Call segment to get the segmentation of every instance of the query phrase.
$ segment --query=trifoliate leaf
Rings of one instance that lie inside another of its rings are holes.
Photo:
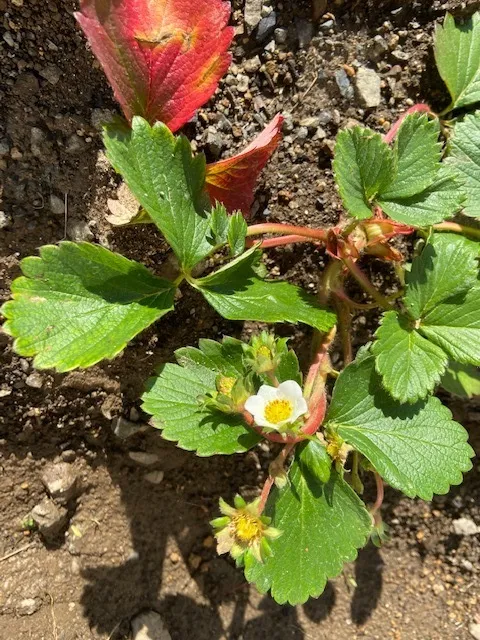
[[[122,350],[133,337],[173,308],[175,287],[171,282],[155,277],[142,265],[93,244],[64,242],[57,246],[45,246],[40,249],[40,257],[29,257],[22,261],[23,277],[18,278],[12,285],[13,300],[3,305],[2,312],[7,319],[3,329],[15,338],[15,350],[22,356],[35,356],[34,363],[35,368],[54,368],[63,372],[79,367],[88,367],[106,358],[112,358]]]
[[[463,214],[473,217],[480,218],[480,110],[474,114],[465,116],[463,120],[456,123],[453,132],[453,137],[450,142],[447,162],[456,172],[459,181],[466,197],[463,207]]]
[[[228,238],[228,244],[230,248],[231,255],[235,257],[241,254],[245,249],[245,242],[248,226],[241,212],[237,212],[232,214],[229,220],[229,225],[227,234]]]
[[[393,397],[403,402],[414,402],[433,391],[447,365],[448,358],[443,350],[422,336],[414,327],[414,323],[393,311],[384,314],[381,324],[375,335],[377,339],[373,345],[372,351],[376,358],[376,369],[381,374],[383,383]]]
[[[240,367],[238,345],[228,339],[220,347],[221,354],[209,341],[201,342],[199,351],[184,349],[179,350],[176,355],[181,365],[166,364],[156,378],[152,378],[147,384],[147,390],[143,397],[143,410],[152,415],[154,426],[162,430],[162,436],[168,440],[177,441],[179,447],[188,450],[193,450],[200,456],[208,456],[218,454],[229,454],[247,451],[259,441],[260,437],[256,432],[247,427],[240,415],[224,413],[202,405],[202,397],[216,390],[216,379],[219,374],[235,376]]]
[[[480,318],[480,313],[475,313],[475,301],[465,313],[465,296],[472,296],[471,290],[477,281],[479,244],[458,235],[438,233],[431,236],[420,255],[415,258],[407,278],[407,289],[403,303],[409,315],[401,315],[392,311],[385,314],[376,335],[377,340],[371,349],[376,358],[376,369],[381,376],[383,384],[393,397],[403,402],[414,402],[432,392],[443,374],[454,349],[460,361],[475,363],[480,356],[477,323]],[[468,344],[463,344],[462,331],[470,338]]]
[[[352,216],[361,219],[372,217],[372,204],[376,196],[388,187],[395,171],[395,158],[392,151],[379,134],[371,130],[358,127],[354,127],[342,131],[338,134],[335,149],[335,159],[333,165],[335,173],[335,177],[344,206]]]
[[[453,216],[460,210],[465,198],[461,185],[457,182],[455,173],[451,167],[441,164],[435,182],[420,193],[406,198],[390,199],[384,199],[382,195],[378,198],[378,204],[387,215],[393,220],[414,226],[425,226],[435,224]]]
[[[246,562],[245,573],[247,580],[254,583],[261,593],[266,593],[269,589],[274,600],[280,604],[288,603],[292,605],[305,603],[310,597],[318,597],[324,590],[327,580],[340,574],[344,563],[352,561],[356,558],[358,549],[366,543],[372,525],[370,516],[362,502],[348,484],[334,470],[326,485],[313,475],[305,476],[299,463],[302,454],[298,454],[289,471],[289,483],[281,490],[275,488],[268,500],[265,513],[272,518],[272,526],[282,531],[282,535],[269,543],[273,554],[263,564],[250,560]],[[306,455],[307,447],[301,452]]]
[[[319,304],[314,297],[307,294],[297,287],[285,282],[271,282],[260,280],[254,269],[260,254],[253,246],[240,257],[213,273],[203,278],[192,281],[193,286],[200,290],[207,301],[224,317],[230,320],[253,320],[263,322],[288,322],[295,323],[302,322],[323,332],[327,331],[335,324],[336,318],[335,314]]]
[[[418,496],[425,500],[430,500],[434,494],[446,494],[450,486],[462,483],[462,473],[468,471],[472,466],[470,458],[475,454],[467,442],[468,434],[461,425],[452,420],[450,411],[435,397],[409,405],[397,403],[381,388],[381,381],[375,370],[374,361],[372,357],[350,365],[341,373],[336,383],[326,421],[326,429],[337,434],[366,457],[385,481],[410,497]]]
[[[115,170],[121,174],[131,191],[159,228],[174,251],[183,267],[189,270],[211,251],[211,244],[208,240],[209,220],[206,211],[210,210],[209,200],[204,191],[205,175],[205,160],[202,155],[192,156],[190,144],[184,136],[176,138],[164,124],[158,122],[152,127],[140,117],[134,117],[132,123],[132,129],[121,128],[117,124],[106,126],[104,137],[107,155]]]
[[[435,35],[435,57],[438,70],[448,89],[452,98],[449,110],[471,105],[480,101],[480,15],[477,11],[471,19],[462,24],[456,24],[451,14],[446,15],[443,25],[437,27]]]
[[[454,362],[451,362],[441,380],[441,386],[449,392],[460,397],[469,398],[480,395],[480,373],[479,369],[471,365],[465,365]]]
[[[381,191],[381,200],[392,200],[414,196],[429,187],[435,181],[440,165],[442,146],[438,139],[440,132],[440,127],[438,118],[430,120],[426,114],[412,113],[404,119],[395,139],[394,150],[397,160],[396,166],[397,170],[394,178],[390,185]]]
[[[175,355],[179,364],[186,367],[190,364],[200,365],[227,376],[231,376],[242,375],[244,371],[243,362],[243,358],[244,350],[242,341],[229,337],[224,337],[221,343],[208,339],[200,339],[198,349],[193,347],[184,347],[175,351]]]
[[[421,254],[414,259],[407,281],[408,285],[404,301],[407,309],[414,319],[419,319],[435,308],[438,303],[458,294],[466,292],[475,284],[478,273],[478,266],[479,244],[469,240],[460,235],[437,233],[432,235]]]

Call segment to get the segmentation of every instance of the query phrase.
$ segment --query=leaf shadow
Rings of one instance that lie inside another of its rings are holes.
[[[379,549],[370,542],[366,547],[360,550],[355,565],[355,576],[356,586],[351,603],[351,615],[353,622],[357,625],[363,625],[370,617],[377,606],[381,597],[383,586],[383,571],[384,563]]]

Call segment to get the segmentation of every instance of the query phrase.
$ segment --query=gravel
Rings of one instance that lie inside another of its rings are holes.
[[[372,69],[361,67],[360,66],[355,77],[355,85],[358,97],[361,105],[367,108],[371,108],[379,106],[381,99],[381,77]]]
[[[171,640],[170,634],[166,628],[160,614],[152,610],[143,612],[132,619],[131,623],[133,640]]]

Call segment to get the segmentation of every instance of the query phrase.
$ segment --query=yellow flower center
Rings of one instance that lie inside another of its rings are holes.
[[[232,377],[222,376],[218,382],[217,386],[219,392],[225,395],[229,396],[236,382],[236,378]]]
[[[241,512],[233,518],[234,530],[234,535],[238,541],[245,544],[253,541],[262,536],[264,527],[259,517],[253,515],[247,512]]]
[[[272,354],[270,349],[267,346],[263,345],[259,347],[257,351],[257,354],[265,357],[270,358]]]
[[[289,419],[292,414],[293,410],[293,405],[289,400],[285,399],[277,399],[270,401],[266,404],[264,412],[265,417],[269,422],[273,424],[277,424],[281,422]]]

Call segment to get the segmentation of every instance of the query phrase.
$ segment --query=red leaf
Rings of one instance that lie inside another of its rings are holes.
[[[81,11],[75,15],[104,70],[127,119],[139,114],[151,123],[161,120],[174,132],[191,118],[195,111],[211,97],[232,59],[227,51],[233,36],[233,29],[227,26],[230,14],[230,4],[223,0],[81,0]]]
[[[218,201],[223,203],[229,212],[241,210],[245,216],[249,215],[254,196],[254,187],[260,173],[277,146],[281,136],[281,130],[284,118],[279,113],[263,131],[245,150],[231,158],[207,165],[206,180],[206,188],[212,202]]]

